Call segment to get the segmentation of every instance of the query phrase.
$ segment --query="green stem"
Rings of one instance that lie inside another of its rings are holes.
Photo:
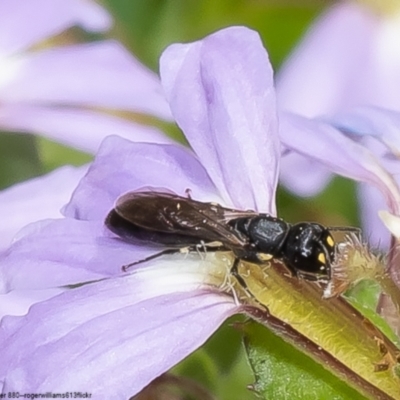
[[[322,299],[322,291],[317,285],[290,277],[283,266],[278,263],[273,263],[268,267],[262,267],[248,263],[242,263],[239,271],[249,290],[258,302],[267,307],[272,316],[288,324],[295,330],[335,358],[349,369],[393,399],[400,399],[400,381],[393,372],[394,365],[388,365],[386,371],[374,372],[382,364],[384,352],[389,353],[391,359],[396,360],[398,349],[372,324],[342,298]],[[360,388],[360,392],[364,392],[366,388]],[[354,386],[354,381],[348,383]],[[242,293],[241,298],[246,295]]]

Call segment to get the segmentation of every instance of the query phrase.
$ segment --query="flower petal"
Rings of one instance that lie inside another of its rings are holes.
[[[0,252],[9,246],[12,239],[21,228],[30,223],[43,219],[61,217],[60,210],[69,200],[75,187],[86,171],[86,167],[77,168],[69,167],[63,167],[48,174],[13,186],[0,192],[0,219],[2,222],[0,226]]]
[[[138,142],[161,143],[172,143],[173,141],[162,132],[156,128],[136,123],[132,121],[95,111],[63,108],[54,108],[42,106],[24,105],[5,105],[0,108],[0,125],[3,129],[20,132],[35,133],[46,137],[50,139],[92,154],[96,153],[102,141],[112,133],[117,132],[119,136]]]
[[[160,65],[162,81],[174,116],[178,124],[184,132],[194,150],[206,167],[208,173],[227,203],[242,209],[256,209],[275,214],[275,194],[279,156],[279,139],[277,133],[277,122],[272,70],[267,54],[257,33],[241,26],[222,30],[205,38],[201,41],[186,45],[178,44],[170,46],[162,55]]]
[[[93,1],[83,0],[71,0],[67,1],[61,0],[31,0],[27,2],[23,0],[2,0],[0,3],[0,56],[23,50],[42,40],[57,34],[70,27],[77,24],[83,26],[86,30],[101,31],[109,29],[111,24],[111,19],[106,11]]]
[[[368,63],[370,59],[370,48],[376,28],[377,21],[367,8],[348,2],[343,2],[331,8],[314,26],[282,67],[277,77],[277,93],[279,108],[283,110],[297,113],[309,117],[330,114],[357,104],[364,103],[366,92],[369,88],[370,81],[366,75],[370,70]]]
[[[374,38],[370,51],[373,64],[371,68],[372,72],[369,78],[365,85],[369,90],[369,97],[364,102],[364,104],[371,104],[390,109],[396,110],[400,110],[400,97],[398,88],[400,85],[400,47],[398,39],[400,34],[400,13],[397,3],[396,8],[391,12],[387,13],[383,12],[380,16],[379,25]]]
[[[186,189],[190,189],[194,198],[201,201],[220,201],[215,189],[202,165],[190,151],[179,145],[159,145],[147,143],[133,143],[116,136],[106,138],[101,146],[95,160],[92,164],[87,175],[83,178],[73,196],[71,202],[65,209],[65,215],[80,219],[87,219],[104,220],[107,214],[113,207],[117,198],[125,192],[150,187],[168,189],[184,197]]]
[[[379,216],[379,212],[387,208],[383,195],[377,188],[366,184],[359,184],[357,191],[357,196],[359,201],[362,225],[363,230],[363,234],[370,244],[380,249],[380,251],[389,249],[390,243],[390,234],[387,227],[384,224]]]
[[[28,311],[31,305],[48,299],[62,293],[65,289],[55,288],[57,289],[35,290],[31,290],[29,291],[25,290],[13,291],[9,293],[0,295],[0,320],[6,315],[11,316],[9,315],[21,316],[27,314]]]
[[[347,133],[358,136],[361,138],[365,136],[371,136],[385,144],[395,156],[400,157],[400,112],[392,111],[374,107],[360,107],[350,111],[340,113],[331,118],[330,121],[333,124],[339,129]]]
[[[122,241],[106,230],[103,221],[80,221],[69,218],[57,220],[45,220],[28,226],[20,232],[18,238],[0,258],[0,269],[1,275],[0,292],[6,293],[11,290],[36,289],[52,288],[69,285],[74,285],[103,278],[122,274],[122,266],[145,257],[159,250],[143,246],[138,246]]]
[[[18,59],[14,67],[17,73],[2,86],[1,95],[3,102],[19,102],[41,104],[50,103],[101,107],[105,108],[127,110],[154,115],[166,119],[171,119],[169,107],[166,101],[157,75],[142,65],[125,49],[119,43],[112,41],[84,44],[51,49],[31,54]]]
[[[280,174],[280,181],[285,187],[285,188],[299,196],[306,197],[313,196],[319,193],[330,182],[332,175],[330,171],[319,163],[298,153],[289,150],[281,157]]]
[[[3,345],[1,351],[0,380],[4,381],[4,390],[31,392],[46,391],[73,391],[91,392],[94,399],[127,398],[137,393],[155,378],[166,371],[201,345],[226,318],[238,310],[231,298],[217,293],[195,290],[197,284],[193,278],[186,283],[181,283],[177,291],[176,279],[158,279],[155,283],[147,271],[142,274],[135,274],[116,279],[112,279],[69,291],[48,301],[33,306],[25,318],[5,318],[1,327],[0,340]],[[46,324],[38,323],[45,320]],[[70,367],[73,361],[74,368]]]
[[[293,114],[283,113],[280,119],[280,133],[283,144],[287,147],[303,155],[320,162],[334,172],[346,177],[360,181],[372,184],[380,189],[384,196],[390,210],[397,215],[400,211],[400,193],[397,184],[391,175],[381,166],[379,162],[369,150],[363,146],[353,141],[331,126],[322,122],[305,118]]]

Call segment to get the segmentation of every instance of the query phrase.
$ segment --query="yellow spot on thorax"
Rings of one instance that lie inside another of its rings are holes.
[[[318,257],[318,261],[322,264],[326,264],[326,259],[325,254],[321,252],[322,253],[319,253]]]
[[[326,239],[326,242],[328,246],[333,247],[334,247],[334,243],[335,244],[333,239],[332,236],[328,236]]]

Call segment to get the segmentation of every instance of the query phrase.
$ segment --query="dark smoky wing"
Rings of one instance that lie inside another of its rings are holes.
[[[180,248],[188,246],[192,246],[199,243],[199,240],[187,235],[175,233],[171,234],[167,234],[163,232],[156,231],[143,228],[138,225],[133,224],[119,215],[115,210],[111,210],[105,221],[106,226],[113,232],[119,236],[133,243],[141,244],[145,243],[155,245],[164,245],[175,248]]]
[[[178,196],[174,196],[166,193],[140,192],[129,192],[118,199],[114,210],[122,217],[131,223],[139,226],[143,228],[164,232],[174,232],[175,230],[172,221],[171,222],[169,216],[177,202],[174,197],[180,198]]]
[[[222,242],[229,247],[244,246],[247,242],[247,240],[226,223],[233,219],[256,214],[253,212],[243,212],[225,208],[215,203],[205,203],[167,193],[147,192],[130,192],[119,198],[116,205],[115,210],[121,217],[133,224],[152,231],[185,235],[207,242],[218,241]]]
[[[198,204],[198,208],[199,212],[220,223],[225,224],[234,219],[249,217],[254,217],[260,214],[253,211],[244,211],[227,208],[223,207],[216,203],[209,203],[195,202]]]

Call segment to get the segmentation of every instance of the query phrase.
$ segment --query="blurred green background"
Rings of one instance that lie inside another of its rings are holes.
[[[221,28],[232,25],[245,25],[259,32],[269,53],[274,69],[278,70],[280,65],[313,20],[327,7],[334,2],[329,1],[307,0],[104,0],[100,3],[108,9],[115,19],[114,29],[106,36],[118,39],[144,63],[154,70],[158,70],[158,59],[163,49],[171,43],[195,40]],[[256,397],[245,387],[253,381],[244,356],[237,330],[231,328],[232,320],[226,323],[205,346],[174,369],[178,372],[190,376],[203,383],[222,400],[251,399]],[[47,140],[29,135],[17,135],[5,132],[0,135],[0,187],[4,188],[18,182],[44,173],[64,164],[80,165],[89,161],[91,157]],[[316,220],[327,225],[359,225],[354,183],[341,178],[335,178],[323,193],[313,199],[299,199],[279,188],[278,197],[278,208],[280,216],[290,221],[307,220]],[[86,40],[89,36],[74,32],[74,38],[80,35]],[[172,127],[172,134],[177,131]]]

